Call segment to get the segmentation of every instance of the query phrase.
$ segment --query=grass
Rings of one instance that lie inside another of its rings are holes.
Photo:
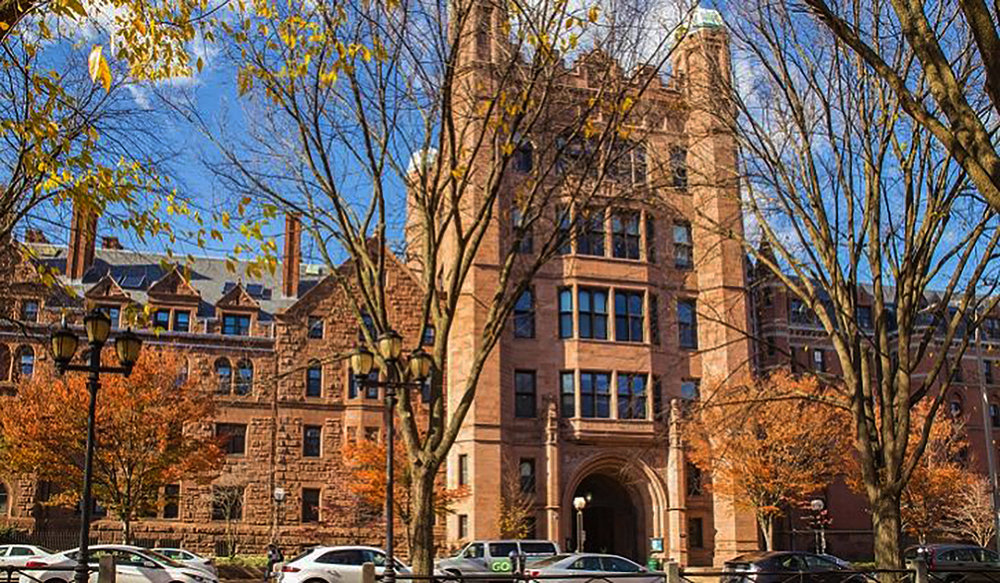
[[[267,565],[267,559],[266,555],[237,555],[232,557],[216,557],[215,564],[220,567],[226,566],[247,567],[254,567],[265,568]]]

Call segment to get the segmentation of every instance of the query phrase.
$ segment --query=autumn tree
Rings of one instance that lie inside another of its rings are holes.
[[[931,1],[896,0],[877,2],[848,3],[837,0],[803,0],[819,20],[864,63],[867,70],[878,76],[893,93],[901,113],[907,114],[926,131],[932,134],[962,168],[981,194],[995,210],[1000,210],[1000,156],[995,138],[995,118],[1000,112],[1000,6],[982,1],[935,0]],[[899,68],[898,57],[902,52],[919,67]]]
[[[795,376],[784,370],[777,370],[749,385],[722,387],[690,414],[690,420],[684,426],[690,460],[711,478],[710,486],[714,493],[732,498],[734,503],[753,511],[763,534],[767,551],[774,548],[774,521],[807,497],[828,485],[842,471],[850,444],[844,437],[848,423],[847,412],[821,402],[829,390],[813,376]]]
[[[343,453],[349,476],[348,488],[357,499],[361,507],[365,508],[364,516],[376,517],[380,508],[385,508],[386,478],[386,448],[383,441],[365,438],[349,443],[345,447]],[[406,451],[399,441],[394,453],[394,517],[403,524],[409,549],[413,549],[415,533],[413,527],[419,509],[413,498],[413,483],[415,473]],[[434,515],[440,517],[449,514],[454,501],[468,493],[466,488],[448,489],[442,479],[435,482]]]
[[[509,539],[521,539],[528,538],[531,532],[536,512],[536,500],[534,475],[530,476],[531,483],[525,481],[530,478],[521,475],[519,464],[508,456],[505,456],[501,463],[500,482],[500,495],[497,502],[498,506],[497,530],[499,537]]]
[[[214,483],[208,493],[208,501],[211,506],[213,520],[220,520],[224,523],[223,540],[225,547],[225,555],[232,557],[239,552],[240,528],[243,519],[245,494],[247,482],[238,476],[230,474]]]
[[[901,505],[903,529],[922,544],[926,543],[929,537],[944,534],[949,519],[958,513],[963,502],[961,493],[976,474],[968,467],[968,443],[964,425],[961,421],[950,417],[944,410],[940,410],[932,426],[925,450],[902,494]],[[914,412],[913,432],[922,429],[927,407],[926,403]],[[919,435],[914,435],[913,440],[919,439]]]
[[[427,415],[418,419],[411,396],[402,393],[395,414],[411,466],[412,560],[417,573],[430,574],[434,552],[432,530],[437,476],[474,401],[479,379],[517,301],[535,275],[567,243],[577,224],[584,224],[590,209],[654,193],[655,180],[665,180],[660,152],[638,148],[653,126],[642,121],[658,102],[644,100],[649,93],[670,100],[661,83],[663,65],[675,43],[673,32],[686,14],[669,3],[641,3],[612,13],[593,3],[519,3],[500,0],[294,3],[261,0],[239,5],[227,24],[226,54],[238,72],[236,81],[244,110],[238,122],[207,120],[187,100],[170,103],[219,148],[206,162],[249,212],[297,214],[318,258],[350,299],[367,348],[375,354],[375,337],[395,327],[385,284],[395,248],[422,283],[422,322],[436,331],[430,351],[438,379],[447,370],[447,394],[434,382]],[[475,323],[469,350],[456,351],[449,343],[459,319]],[[489,289],[465,293],[481,266],[491,270]],[[398,363],[386,375],[397,380],[408,381],[408,371]],[[407,245],[392,236],[406,221]]]
[[[731,29],[737,58],[746,64],[747,76],[739,80],[742,90],[729,107],[738,114],[729,122],[742,152],[740,201],[751,227],[744,236],[720,225],[717,230],[740,241],[756,262],[757,284],[783,290],[803,308],[793,316],[815,324],[831,347],[838,374],[828,401],[851,412],[851,431],[872,519],[875,558],[879,568],[902,568],[900,499],[922,457],[952,374],[974,331],[996,303],[996,253],[999,234],[995,213],[929,131],[906,116],[899,96],[809,15],[774,3],[756,0],[736,6]],[[906,78],[919,78],[915,63],[903,46],[897,46],[888,61]],[[926,417],[911,416],[912,409],[923,402],[928,407]]]
[[[146,349],[128,377],[109,375],[103,377],[98,399],[96,420],[97,434],[94,463],[93,486],[94,498],[121,522],[124,541],[132,541],[132,524],[144,514],[157,508],[161,488],[184,478],[208,482],[221,467],[224,458],[213,435],[201,431],[199,425],[214,413],[213,399],[194,380],[182,375],[182,356],[169,351]],[[52,502],[69,506],[79,505],[83,480],[88,394],[85,375],[73,374],[55,378],[44,369],[40,369],[18,385],[16,397],[6,399],[0,415],[0,438],[6,445],[1,452],[3,465],[15,472],[29,474],[52,484],[62,493]]]
[[[960,541],[969,541],[986,548],[996,535],[996,523],[997,519],[993,502],[993,490],[988,476],[976,475],[958,483],[956,493],[957,503],[951,515],[945,520],[944,527],[945,534]]]

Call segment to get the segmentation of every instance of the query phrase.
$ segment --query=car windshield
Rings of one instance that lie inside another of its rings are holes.
[[[541,555],[551,555],[557,552],[554,544],[549,542],[523,542],[520,544],[522,552],[526,555],[532,555],[536,556]]]
[[[554,564],[565,559],[571,555],[567,554],[557,554],[543,559],[533,563],[532,566],[536,568],[549,566]]]
[[[49,555],[55,554],[55,551],[52,550],[48,548],[39,546],[36,546],[35,549],[36,549],[42,553]]]
[[[312,554],[316,549],[310,549],[305,551],[304,551],[288,561],[288,563],[291,563],[299,561],[308,556]]]
[[[158,562],[174,568],[183,568],[185,565],[159,552],[150,550],[144,550],[143,553],[153,558]]]

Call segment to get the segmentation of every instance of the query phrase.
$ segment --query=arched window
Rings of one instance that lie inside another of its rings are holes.
[[[241,359],[237,365],[237,375],[235,381],[235,393],[238,395],[246,395],[250,393],[253,385],[253,376],[254,374],[252,362],[248,359]]]
[[[229,361],[225,358],[220,358],[215,363],[215,369],[217,380],[217,394],[229,394],[232,386],[232,369]]]
[[[515,147],[512,158],[512,163],[515,171],[523,173],[530,173],[533,169],[533,163],[534,147],[530,140],[522,139],[518,137],[518,142]]]
[[[0,517],[5,517],[9,515],[10,511],[10,497],[9,492],[7,487],[4,483],[0,482]]]
[[[306,397],[322,397],[322,368],[319,362],[315,360],[311,360],[306,372]]]
[[[18,350],[18,355],[15,363],[18,378],[25,378],[29,377],[33,374],[35,358],[34,349],[29,346],[21,346]]]
[[[949,400],[949,414],[954,418],[961,416],[963,412],[963,404],[960,396],[954,393]]]
[[[680,189],[686,189],[688,185],[688,176],[687,149],[680,147],[673,147],[670,152],[670,161],[671,179],[673,187]]]
[[[11,356],[10,349],[4,344],[0,344],[0,382],[9,380],[11,372]]]

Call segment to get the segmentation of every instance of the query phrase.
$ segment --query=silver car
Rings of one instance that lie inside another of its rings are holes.
[[[51,550],[34,545],[22,544],[9,544],[7,545],[0,545],[0,566],[11,566],[24,567],[29,560],[54,554]]]
[[[530,577],[545,577],[544,583],[581,583],[591,577],[601,582],[616,583],[663,583],[663,575],[650,573],[646,568],[626,558],[617,555],[589,553],[555,555],[529,565],[525,573]],[[567,576],[560,580],[559,576]]]
[[[459,576],[466,574],[501,573],[510,573],[513,567],[511,560],[511,555],[524,554],[529,565],[534,561],[557,554],[559,550],[555,542],[542,540],[495,540],[493,541],[473,541],[468,544],[454,557],[440,560],[436,566],[439,571],[447,574]]]
[[[373,563],[376,576],[382,576],[386,562],[384,550],[374,547],[362,546],[336,546],[334,547],[316,547],[307,551],[285,563],[277,577],[277,583],[362,583],[362,568],[365,563]],[[411,570],[396,559],[395,568],[397,573],[408,574]]]
[[[153,551],[186,565],[203,570],[217,577],[217,569],[212,558],[208,558],[202,557],[188,550],[177,548],[154,548]]]
[[[89,564],[96,568],[101,557],[109,554],[114,560],[117,581],[123,583],[218,583],[218,578],[201,570],[192,568],[153,551],[138,547],[122,545],[96,545],[89,548]],[[20,583],[65,583],[74,579],[72,569],[77,563],[77,549],[31,560],[27,566],[31,568],[30,577],[24,574],[20,578]],[[90,575],[90,582],[96,582],[98,574],[95,568]]]

